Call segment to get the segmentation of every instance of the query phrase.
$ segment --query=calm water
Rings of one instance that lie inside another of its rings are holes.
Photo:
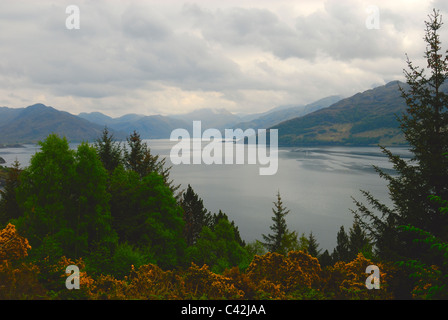
[[[244,240],[248,242],[262,238],[262,234],[271,233],[270,229],[273,203],[276,199],[276,195],[279,190],[284,204],[290,211],[286,218],[289,229],[308,235],[312,231],[322,249],[328,249],[331,253],[335,245],[337,232],[342,224],[347,232],[353,222],[353,216],[349,209],[356,209],[351,196],[364,201],[360,193],[360,189],[368,190],[384,203],[389,204],[385,182],[372,168],[372,164],[389,170],[392,166],[377,147],[322,147],[320,148],[280,148],[278,152],[278,169],[276,175],[266,176],[259,175],[259,165],[216,164],[174,165],[171,171],[171,177],[185,189],[189,183],[203,200],[207,209],[213,212],[223,211],[236,223]],[[34,145],[26,145],[25,148],[0,149],[0,156],[6,160],[9,166],[16,158],[23,166],[27,166],[31,157],[39,148]],[[167,158],[167,163],[170,163],[170,149],[175,143],[168,140],[147,140],[152,152]],[[410,154],[405,148],[389,148],[394,152],[405,156]]]

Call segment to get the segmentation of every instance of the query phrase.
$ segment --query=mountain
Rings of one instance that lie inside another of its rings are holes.
[[[201,122],[202,129],[215,128],[220,130],[233,127],[237,123],[241,121],[240,117],[224,109],[217,109],[203,108],[188,113],[177,115],[173,115],[169,117],[182,120],[188,123],[188,128],[192,128],[192,122],[196,120],[200,120]]]
[[[267,112],[263,113],[249,121],[238,123],[232,127],[236,128],[240,128],[244,130],[249,128],[258,129],[266,129],[284,121],[298,117],[300,117],[320,109],[325,108],[329,106],[342,99],[342,97],[336,95],[327,97],[306,105],[292,106],[282,106],[272,109]]]
[[[269,129],[278,129],[279,139],[279,145],[283,146],[342,145],[373,145],[380,144],[388,146],[405,144],[405,140],[399,128],[395,115],[399,115],[407,108],[399,90],[399,85],[406,89],[407,85],[398,81],[392,81],[385,85],[374,88],[341,100],[324,109],[313,112],[306,115],[285,121],[271,127]]]
[[[134,130],[138,132],[142,139],[158,139],[169,138],[173,130],[179,128],[187,128],[188,124],[181,120],[171,118],[166,116],[156,115],[137,117],[133,121],[131,117],[124,117],[124,119],[130,119],[128,120],[122,120],[109,124],[112,129],[127,133],[127,135],[131,134]]]
[[[66,137],[69,142],[92,141],[99,137],[103,129],[103,127],[80,118],[67,112],[57,110],[52,107],[46,106],[42,104],[35,104],[25,108],[19,108],[15,109],[6,107],[0,108],[0,143],[34,143],[43,140],[51,133],[55,133]]]
[[[167,116],[155,115],[147,116],[135,114],[127,114],[118,118],[112,118],[99,112],[93,112],[91,113],[80,113],[78,116],[103,127],[106,126],[111,129],[116,131],[125,133],[128,137],[134,130],[140,134],[141,139],[156,139],[169,138],[172,131],[177,128],[190,128],[191,125],[182,120]]]

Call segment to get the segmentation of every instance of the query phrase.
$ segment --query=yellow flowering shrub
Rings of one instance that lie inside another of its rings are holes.
[[[0,263],[3,263],[7,261],[16,260],[26,257],[28,254],[28,252],[31,248],[27,239],[19,235],[16,230],[15,226],[9,223],[4,229],[0,231]]]
[[[270,252],[262,256],[256,255],[249,266],[246,271],[248,277],[256,286],[256,291],[262,296],[272,299],[281,299],[294,291],[305,288],[311,288],[314,283],[318,282],[321,269],[320,265],[317,259],[302,251],[290,251],[287,256]]]
[[[244,298],[244,292],[236,287],[231,278],[223,275],[212,273],[207,265],[200,267],[193,263],[192,263],[186,272],[184,277],[186,298],[192,297],[201,298],[201,297],[214,300],[219,299],[240,299]]]
[[[172,271],[165,271],[153,264],[140,266],[138,270],[135,270],[134,266],[131,267],[131,271],[128,280],[129,284],[126,290],[126,295],[135,299],[180,299],[184,292],[184,283],[182,278]]]
[[[125,281],[116,279],[110,275],[100,275],[97,279],[93,280],[87,284],[86,290],[88,299],[95,300],[124,300],[129,298],[126,294],[127,285]]]
[[[393,299],[393,294],[388,290],[390,278],[390,267],[380,263],[375,263],[370,260],[365,258],[362,253],[358,253],[358,255],[352,262],[338,262],[334,264],[334,266],[327,268],[322,284],[324,293],[332,294],[330,298],[337,299]],[[380,289],[368,289],[366,286],[366,281],[370,274],[366,273],[366,268],[370,265],[375,265],[379,268],[380,274]]]
[[[44,299],[46,291],[38,281],[39,268],[35,265],[31,263],[27,263],[20,261],[28,255],[28,252],[31,248],[27,239],[19,235],[14,225],[9,224],[2,230],[0,230],[0,300],[13,299]]]

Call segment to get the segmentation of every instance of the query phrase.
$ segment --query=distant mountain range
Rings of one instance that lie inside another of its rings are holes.
[[[301,117],[294,118],[269,127],[273,129],[278,129],[279,137],[279,145],[285,146],[336,145],[373,145],[380,144],[389,146],[406,144],[395,115],[401,115],[407,108],[399,90],[399,86],[406,88],[407,84],[395,80],[384,85],[374,88],[341,100],[324,109],[319,110]]]
[[[12,108],[0,107],[0,144],[28,143],[33,143],[45,139],[49,134],[54,133],[64,136],[71,142],[80,141],[92,141],[101,134],[103,127],[71,114],[67,112],[57,110],[42,104],[37,104],[24,108]]]
[[[202,130],[209,128],[223,129],[228,128],[279,129],[279,146],[344,145],[374,145],[380,143],[384,145],[399,145],[405,143],[395,116],[405,110],[405,103],[399,92],[399,85],[406,86],[403,82],[394,81],[384,85],[359,93],[347,98],[339,96],[330,96],[306,105],[295,105],[279,106],[262,113],[248,114],[235,114],[223,109],[202,109],[179,115],[151,115],[127,114],[116,119],[99,112],[83,113],[75,115],[41,104],[37,104],[24,108],[14,108],[0,107],[0,144],[33,143],[44,139],[52,132],[66,137],[70,142],[93,141],[100,136],[105,126],[112,132],[117,140],[123,140],[135,130],[144,139],[169,138],[173,129],[182,128],[191,131],[193,120],[202,121]]]

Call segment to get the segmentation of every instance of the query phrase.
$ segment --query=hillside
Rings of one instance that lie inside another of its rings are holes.
[[[249,128],[258,129],[265,129],[271,127],[284,121],[298,117],[300,117],[320,109],[325,108],[342,99],[342,97],[338,96],[330,96],[306,105],[292,106],[285,106],[281,108],[275,108],[272,110],[259,116],[254,118],[249,121],[241,122],[233,126],[235,128],[240,128],[244,130]]]
[[[172,130],[179,128],[187,128],[187,126],[191,127],[191,125],[182,120],[160,115],[154,115],[148,116],[133,114],[127,114],[118,118],[112,118],[99,112],[94,112],[90,113],[82,113],[78,115],[81,118],[85,119],[103,127],[106,126],[109,128],[118,132],[122,132],[127,135],[131,134],[134,130],[138,132],[142,139],[156,139],[169,138]]]
[[[35,143],[46,138],[50,133],[55,133],[61,136],[65,136],[70,142],[93,141],[101,135],[103,127],[80,118],[67,112],[60,111],[42,104],[36,104],[25,108],[11,109],[13,108],[0,108],[0,143],[10,144],[13,143]]]
[[[356,94],[348,98],[343,99],[327,108],[316,111],[302,117],[294,118],[270,127],[272,129],[278,129],[279,135],[279,145],[283,146],[316,145],[373,145],[380,144],[389,146],[404,144],[404,139],[398,125],[395,115],[399,115],[405,110],[406,106],[399,90],[399,85],[405,88],[406,84],[394,80],[385,85]]]
[[[226,128],[230,128],[242,120],[240,117],[224,109],[217,109],[203,108],[188,113],[177,115],[173,115],[169,117],[182,120],[188,123],[188,127],[185,127],[186,130],[192,127],[192,122],[196,120],[200,120],[201,122],[202,129],[215,128],[221,130]]]

